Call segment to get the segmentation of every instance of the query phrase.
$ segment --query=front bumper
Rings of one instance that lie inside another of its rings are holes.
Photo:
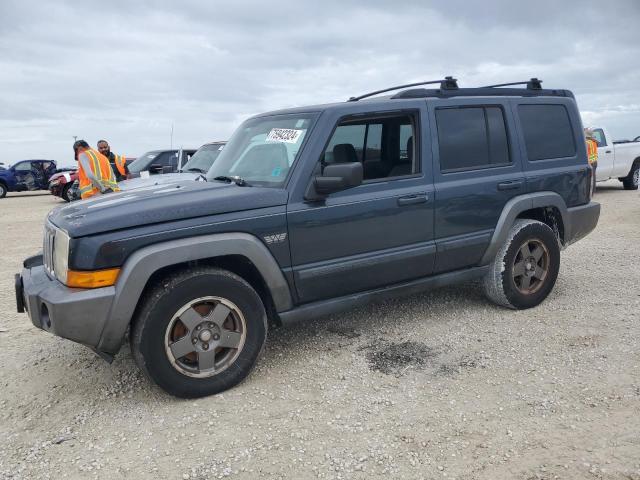
[[[21,305],[26,310],[34,326],[53,334],[94,348],[98,346],[103,329],[108,319],[115,294],[114,286],[95,289],[77,289],[67,287],[58,281],[50,278],[45,271],[41,255],[25,260],[22,272],[16,275],[15,288],[16,292],[17,310],[21,312]]]
[[[565,245],[569,245],[581,239],[594,230],[598,222],[600,214],[600,204],[595,202],[591,202],[587,204],[567,209],[568,217],[568,225],[565,225],[566,230],[565,235]]]

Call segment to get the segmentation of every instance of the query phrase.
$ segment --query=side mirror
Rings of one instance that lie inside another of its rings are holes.
[[[315,177],[315,189],[318,194],[325,195],[361,185],[363,180],[363,165],[359,162],[333,164],[325,166],[323,173]]]
[[[149,168],[149,171],[152,173],[162,173],[163,171],[163,165],[159,164],[151,164]]]

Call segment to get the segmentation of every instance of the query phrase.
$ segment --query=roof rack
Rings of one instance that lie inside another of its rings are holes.
[[[457,81],[458,80],[450,76],[446,76],[444,79],[420,82],[413,83],[392,87],[372,92],[356,97],[351,97],[347,100],[350,102],[353,102],[379,94],[395,90],[422,85],[435,84],[440,84],[440,90],[454,90],[458,89]]]
[[[484,87],[479,88],[492,88],[509,86],[522,85],[526,85],[527,90],[542,90],[542,81],[534,77],[527,81],[506,83],[491,85]]]

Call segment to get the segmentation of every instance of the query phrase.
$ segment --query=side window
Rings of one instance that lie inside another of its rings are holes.
[[[361,161],[364,149],[364,144],[366,129],[366,124],[359,124],[355,125],[339,125],[336,129],[325,151],[325,162],[330,163],[337,163]],[[333,157],[336,145],[351,145],[355,151],[356,158],[341,159],[341,151],[345,151],[346,148],[338,147],[337,157]]]
[[[524,135],[528,159],[532,161],[570,157],[576,155],[576,147],[572,128],[567,110],[563,105],[537,104],[539,105],[519,105],[518,112]]]
[[[157,156],[152,160],[151,165],[160,165],[164,167],[167,166],[171,166],[172,164],[172,159],[175,158],[175,152],[163,152]]]
[[[364,181],[371,181],[379,179],[411,175],[419,173],[419,163],[414,154],[416,123],[414,115],[401,115],[375,118],[342,121],[336,128],[323,154],[324,164],[336,163],[359,162],[363,163]]]
[[[24,161],[26,162],[20,162],[15,166],[15,170],[21,172],[27,172],[31,171],[32,166],[32,162],[28,161]]]
[[[510,163],[509,147],[503,111],[500,107],[464,107],[460,108],[441,108],[436,110],[436,120],[438,136],[440,163],[440,168],[442,172],[465,170],[508,164]]]
[[[598,147],[602,147],[607,146],[606,138],[602,129],[594,129],[593,132],[594,137],[596,141]]]

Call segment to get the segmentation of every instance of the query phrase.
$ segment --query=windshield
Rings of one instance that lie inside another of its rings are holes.
[[[208,172],[207,179],[212,181],[217,177],[229,177],[238,176],[245,180],[248,184],[272,187],[282,187],[289,171],[295,160],[306,135],[316,115],[312,114],[294,114],[290,115],[275,115],[250,119],[244,122],[234,133]]]
[[[151,161],[159,155],[159,152],[152,151],[147,153],[137,158],[131,163],[127,167],[130,172],[134,173],[138,173],[143,170],[147,169],[151,163]]]
[[[224,144],[207,144],[199,148],[196,152],[182,168],[182,171],[187,172],[191,172],[206,173],[223,150]]]

